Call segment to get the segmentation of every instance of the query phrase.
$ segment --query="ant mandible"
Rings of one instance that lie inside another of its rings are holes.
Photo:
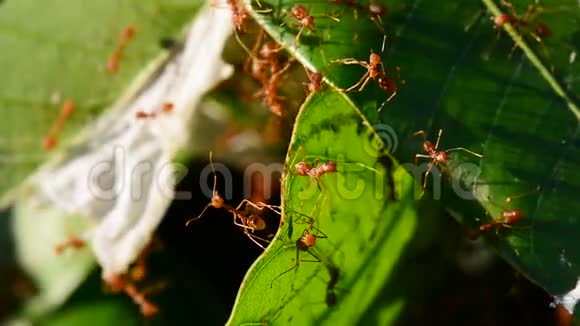
[[[353,58],[346,58],[332,61],[331,64],[337,63],[349,65],[354,64],[364,67],[367,71],[358,82],[343,91],[348,92],[352,91],[358,88],[357,92],[361,92],[370,80],[376,80],[380,88],[386,92],[392,94],[379,106],[378,113],[382,110],[385,104],[395,97],[398,91],[398,87],[393,79],[387,75],[384,65],[382,62],[381,56],[384,51],[386,40],[386,34],[383,38],[381,50],[381,55],[374,53],[372,49],[368,62]],[[400,67],[395,67],[395,71],[399,71]],[[381,68],[379,71],[379,64]]]
[[[428,154],[415,154],[415,162],[417,165],[417,158],[426,158],[431,160],[428,166],[427,170],[425,174],[423,186],[423,191],[425,191],[429,173],[435,165],[439,165],[447,163],[448,158],[447,153],[452,151],[461,150],[471,154],[480,158],[482,158],[482,155],[474,152],[462,147],[458,147],[449,149],[443,151],[439,150],[439,144],[440,140],[443,130],[439,128],[437,139],[435,144],[434,144],[426,139],[426,134],[424,130],[420,130],[413,134],[414,136],[418,135],[422,135],[424,141],[423,144],[423,150]]]

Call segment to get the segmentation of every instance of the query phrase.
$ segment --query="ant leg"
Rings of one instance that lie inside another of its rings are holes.
[[[439,129],[437,138],[435,146],[435,150],[437,150],[439,146],[440,139],[442,135],[443,129]]]
[[[369,64],[367,62],[354,58],[347,58],[343,59],[340,59],[331,61],[331,64],[339,63],[341,64],[350,65],[354,64],[359,65],[367,69],[369,68]]]
[[[445,150],[446,153],[452,151],[454,151],[461,150],[471,154],[480,158],[483,158],[483,155],[479,154],[462,147],[456,147],[458,148],[453,148]]]
[[[209,203],[200,214],[196,217],[188,220],[185,225],[186,227],[192,222],[201,218],[207,209],[212,206],[211,203]]]
[[[361,92],[365,87],[370,79],[371,79],[370,76],[367,76],[367,77],[361,86],[357,91],[357,92]]]
[[[300,251],[298,247],[296,247],[296,261],[293,267],[283,272],[274,278],[271,283],[271,287],[275,280],[279,278],[281,276],[285,274],[286,274],[299,266],[299,255]]]
[[[424,193],[425,192],[428,180],[428,176],[430,173],[432,169],[435,165],[436,161],[434,159],[428,166],[428,168],[426,172],[424,177],[423,188],[423,195]]]
[[[538,43],[541,47],[544,54],[544,55],[548,61],[551,61],[551,55],[548,49],[544,43],[541,38],[538,34],[532,32],[530,34]]]
[[[420,130],[416,132],[412,135],[414,136],[421,135],[423,139],[423,142],[426,142],[427,141],[426,136],[426,132],[424,130]]]
[[[360,84],[364,82],[365,83],[370,79],[369,72],[367,71],[358,82],[347,89],[343,90],[346,92],[352,91],[353,89],[357,88]]]
[[[281,211],[279,206],[270,205],[262,202],[254,203],[247,199],[243,199],[239,206],[238,206],[237,210],[239,210],[243,204],[248,204],[253,207],[259,210],[264,210],[262,209],[267,208],[280,215],[281,215]]]
[[[264,250],[266,250],[266,247],[265,247],[260,243],[256,240],[258,239],[265,242],[270,242],[266,240],[256,236],[248,232],[247,229],[244,229],[244,234],[253,242],[257,245]]]
[[[300,42],[300,37],[304,29],[304,26],[301,26],[301,27],[295,38],[295,46],[297,49],[300,45],[299,40]]]
[[[392,93],[392,95],[387,98],[381,105],[378,110],[379,114],[380,113],[386,103],[390,101],[395,95],[396,97],[397,92],[396,91]]]
[[[422,154],[416,154],[415,157],[415,165],[419,164],[418,163],[418,158],[423,158],[432,159],[432,157],[428,155]]]
[[[233,224],[244,229],[245,230],[249,229],[253,231],[254,231],[254,228],[246,224],[246,219],[239,214],[234,212],[231,213],[234,215]],[[240,223],[235,219],[238,218],[243,222]]]
[[[516,195],[508,196],[504,202],[503,209],[505,211],[509,205],[512,200],[522,198],[530,195],[541,190],[541,188],[539,185],[537,188],[531,191],[526,192]]]
[[[505,7],[509,10],[511,11],[511,15],[515,18],[519,17],[518,16],[518,14],[514,7],[512,3],[505,0],[501,0],[500,3],[501,5]]]
[[[306,250],[306,252],[308,252],[312,257],[316,259],[317,260],[302,260],[302,262],[313,262],[320,263],[321,261],[319,257],[318,257],[313,253],[309,250]]]

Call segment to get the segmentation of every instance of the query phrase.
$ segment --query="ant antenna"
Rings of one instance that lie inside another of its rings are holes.
[[[385,35],[384,34],[383,39],[381,50],[381,56],[383,55],[386,43],[387,36]]]
[[[214,182],[211,201],[205,207],[201,213],[195,218],[190,219],[186,223],[186,227],[192,222],[201,218],[207,209],[210,207],[220,208],[224,206],[224,200],[219,194],[216,189],[217,181],[217,175],[215,171],[215,169],[213,165],[213,160],[212,158],[213,154],[210,150],[209,155],[210,164],[214,178]]]
[[[213,161],[212,156],[213,158],[213,153],[211,150],[209,153],[209,158],[210,164],[212,171],[212,172],[214,176],[214,182],[212,194],[214,196],[217,194],[216,189],[217,179],[217,175],[215,171],[215,169],[213,165]]]
[[[458,148],[454,148],[446,150],[445,149],[446,154],[447,152],[461,150],[471,154],[480,158],[483,158],[483,155],[479,154],[462,147],[456,147]]]

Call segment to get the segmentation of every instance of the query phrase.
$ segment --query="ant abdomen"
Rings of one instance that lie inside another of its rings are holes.
[[[521,220],[524,216],[524,215],[523,211],[515,209],[512,210],[504,211],[501,216],[506,224],[512,224],[517,222]]]

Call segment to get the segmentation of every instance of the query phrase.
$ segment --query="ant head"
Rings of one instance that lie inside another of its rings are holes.
[[[162,111],[167,113],[173,111],[174,105],[172,102],[166,102],[163,104]]]
[[[244,22],[248,17],[248,13],[244,10],[242,9],[238,9],[233,11],[233,22],[237,30],[240,31],[242,30]]]
[[[500,27],[503,25],[512,21],[511,16],[510,16],[507,14],[501,14],[494,17],[493,18],[494,23],[496,27]]]
[[[269,60],[275,59],[275,54],[279,49],[275,43],[271,41],[267,41],[269,42],[264,43],[261,48],[260,50],[260,54],[264,59]]]
[[[306,249],[314,247],[316,243],[317,238],[316,235],[313,234],[309,232],[306,232],[302,237],[300,240],[300,244],[303,249],[301,250],[306,250]]]
[[[215,192],[211,199],[211,206],[218,209],[223,207],[225,202],[223,198],[216,192]]]
[[[252,214],[248,219],[248,224],[253,230],[257,230],[260,231],[265,229],[266,228],[266,224],[263,218],[258,215]]]
[[[136,32],[136,30],[134,26],[127,26],[124,30],[122,34],[122,36],[125,41],[127,41],[133,38]]]
[[[295,165],[296,171],[299,176],[306,176],[311,169],[310,165],[308,163],[304,162],[300,162]]]
[[[381,64],[381,56],[377,54],[375,54],[371,49],[371,54],[369,60],[369,64],[372,66],[376,66],[380,64]]]
[[[292,7],[291,12],[292,16],[299,20],[301,20],[306,16],[308,16],[308,11],[304,6],[300,5],[296,5]]]

